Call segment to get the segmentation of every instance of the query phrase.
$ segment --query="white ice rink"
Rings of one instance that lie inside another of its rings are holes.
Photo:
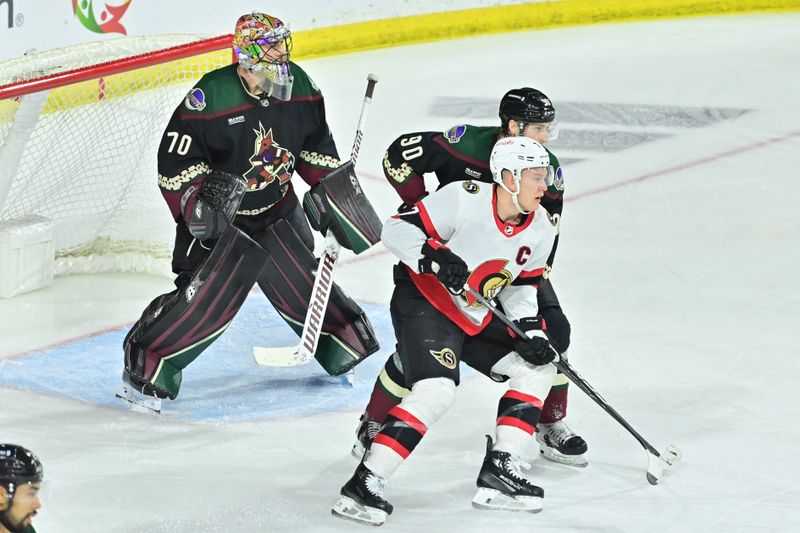
[[[329,118],[340,152],[348,154],[368,72],[380,75],[359,164],[363,185],[382,217],[388,217],[399,202],[380,172],[384,148],[402,132],[445,129],[458,123],[495,124],[497,102],[508,88],[531,85],[554,98],[563,136],[550,147],[564,161],[567,197],[553,282],[573,327],[571,363],[657,449],[678,444],[685,457],[658,486],[645,482],[646,455],[637,442],[575,387],[571,387],[568,422],[589,442],[589,468],[580,470],[535,460],[529,476],[546,490],[545,509],[537,515],[481,511],[469,506],[484,451],[484,434],[493,432],[496,403],[504,388],[472,373],[463,381],[455,404],[388,484],[386,496],[396,507],[382,531],[522,532],[775,533],[800,531],[800,466],[798,462],[800,383],[800,178],[800,14],[734,16],[574,28],[455,40],[307,61],[303,64],[325,92]],[[256,367],[246,355],[254,342],[284,344],[291,338],[263,335],[258,326],[272,319],[262,296],[252,293],[251,321],[230,332],[186,370],[182,395],[159,417],[129,412],[112,400],[122,367],[121,336],[153,297],[170,289],[171,280],[127,275],[58,277],[53,287],[0,303],[0,442],[18,442],[38,452],[47,473],[44,507],[34,523],[40,533],[253,532],[366,531],[362,526],[331,517],[329,509],[356,465],[349,453],[357,418],[392,341],[386,308],[391,291],[390,255],[380,246],[357,258],[348,255],[335,276],[355,299],[370,307],[384,348],[357,370],[357,384],[351,389],[309,367],[304,374],[281,374]],[[233,372],[228,354],[239,354]]]

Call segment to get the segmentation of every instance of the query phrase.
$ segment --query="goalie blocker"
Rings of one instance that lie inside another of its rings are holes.
[[[305,194],[303,201],[303,207],[313,228],[321,232],[332,231],[338,243],[358,255],[380,241],[382,224],[371,204],[362,190],[352,162],[347,162],[331,172]]]

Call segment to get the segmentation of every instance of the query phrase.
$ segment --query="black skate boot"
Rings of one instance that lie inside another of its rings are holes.
[[[382,427],[382,424],[372,419],[365,411],[360,418],[359,426],[356,431],[356,441],[351,450],[351,455],[359,461],[363,458],[364,454],[370,447],[372,442]]]
[[[579,467],[586,467],[588,462],[584,455],[588,451],[588,446],[584,439],[573,432],[563,420],[548,424],[539,423],[536,438],[540,445],[540,452],[546,459],[563,464]]]
[[[370,525],[380,526],[385,522],[387,515],[392,514],[393,506],[383,498],[385,480],[372,472],[363,463],[360,463],[351,479],[343,486],[340,492],[341,496],[339,500],[331,509],[332,515]]]
[[[170,397],[166,392],[154,387],[149,383],[136,377],[124,369],[122,377],[123,383],[120,391],[116,393],[116,397],[130,404],[131,409],[139,411],[160,413],[161,409],[162,399]]]
[[[472,501],[473,508],[481,509],[538,512],[542,510],[544,493],[543,489],[533,484],[522,475],[521,467],[526,466],[519,458],[509,453],[491,450],[493,443],[491,437],[487,435],[487,451],[477,481],[478,490]]]

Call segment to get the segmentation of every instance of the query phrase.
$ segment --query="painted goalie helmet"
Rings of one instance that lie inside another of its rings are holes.
[[[289,66],[290,55],[293,47],[290,29],[282,20],[267,14],[255,12],[241,16],[237,21],[233,39],[233,50],[240,66],[250,72],[267,95],[283,100],[290,100],[293,81]]]

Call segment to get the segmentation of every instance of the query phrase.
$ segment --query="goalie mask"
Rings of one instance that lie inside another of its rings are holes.
[[[494,146],[490,158],[490,168],[494,181],[507,192],[511,195],[515,207],[523,214],[529,213],[520,206],[518,199],[522,171],[531,168],[547,168],[545,183],[549,186],[553,184],[555,174],[547,150],[538,142],[523,136],[514,136],[498,140]],[[515,184],[515,192],[505,185],[502,174],[503,170],[510,170]]]
[[[292,45],[291,31],[285,23],[279,19],[263,13],[252,13],[240,17],[236,24],[233,41],[233,51],[238,59],[239,65],[251,73],[253,79],[266,95],[285,101],[290,99],[292,90],[293,78],[290,72],[289,62]]]

